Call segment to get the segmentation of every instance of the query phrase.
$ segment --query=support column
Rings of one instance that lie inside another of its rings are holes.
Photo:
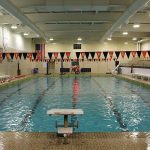
[[[64,115],[64,127],[67,128],[68,126],[68,115]]]

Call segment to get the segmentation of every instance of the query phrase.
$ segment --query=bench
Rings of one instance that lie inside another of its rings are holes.
[[[80,72],[86,75],[86,73],[90,73],[91,76],[91,68],[81,68]]]
[[[91,72],[91,68],[81,68],[81,72]]]
[[[132,77],[134,78],[146,80],[150,80],[150,75],[142,74],[136,73],[132,73]]]
[[[69,73],[70,72],[70,68],[60,68],[60,71],[61,75],[65,73]]]
[[[10,75],[0,74],[0,83],[2,83],[10,79]]]

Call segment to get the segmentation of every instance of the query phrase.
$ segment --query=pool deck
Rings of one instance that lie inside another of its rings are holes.
[[[111,133],[107,132],[105,133],[101,132],[93,133],[75,133],[71,135],[68,139],[69,144],[63,144],[64,140],[64,138],[62,137],[58,137],[56,133],[50,133],[28,132],[0,132],[0,150],[149,150],[150,148],[150,132],[146,133],[132,132],[134,133],[123,132]]]

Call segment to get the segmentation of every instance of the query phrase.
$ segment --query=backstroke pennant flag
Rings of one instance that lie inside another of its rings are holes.
[[[60,52],[61,59],[63,60],[64,58],[65,52]]]
[[[108,53],[108,52],[103,52],[103,54],[106,61]]]
[[[93,60],[95,56],[95,52],[90,52],[92,59]]]
[[[81,52],[81,56],[83,60],[84,59],[85,53],[86,52]]]
[[[76,56],[78,60],[80,56],[80,52],[76,52]]]
[[[71,52],[66,52],[67,59],[69,59]]]
[[[49,59],[51,60],[52,58],[53,53],[52,52],[48,52]]]
[[[132,56],[135,57],[136,55],[136,51],[131,51]]]
[[[85,52],[85,53],[87,60],[89,56],[89,52]]]
[[[113,56],[113,51],[109,51],[110,59],[111,60]]]
[[[142,54],[145,59],[147,52],[147,51],[142,51]]]
[[[13,61],[14,55],[14,53],[10,53],[10,56]]]
[[[27,53],[23,53],[23,56],[26,61],[27,55]]]
[[[100,59],[101,53],[102,52],[96,52],[98,59]]]
[[[128,58],[129,59],[131,51],[130,53],[130,51],[126,51],[126,54]]]
[[[140,59],[141,53],[141,51],[137,51],[137,54]]]
[[[150,51],[147,51],[149,56],[150,58]]]
[[[118,60],[120,53],[120,51],[115,51],[115,53]]]
[[[16,53],[14,54],[16,59],[17,60],[19,56],[19,53]]]
[[[125,51],[121,51],[121,55],[123,59],[125,55]]]
[[[58,57],[58,52],[55,52],[53,53],[56,60]]]

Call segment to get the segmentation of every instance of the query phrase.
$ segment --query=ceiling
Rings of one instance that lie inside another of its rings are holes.
[[[150,5],[149,0],[75,0],[24,0],[26,1],[18,0],[0,0],[0,24],[10,27],[12,24],[16,24],[19,27],[13,32],[24,34],[22,33],[27,32],[30,34],[25,38],[42,38],[49,41],[49,38],[53,38],[55,43],[72,42],[76,42],[78,37],[81,37],[85,43],[104,41],[109,37],[113,39],[119,38],[132,40],[133,36],[137,38],[137,40],[146,39],[150,38]],[[140,28],[133,28],[133,24],[140,24]],[[122,32],[128,31],[128,35],[123,35]]]

